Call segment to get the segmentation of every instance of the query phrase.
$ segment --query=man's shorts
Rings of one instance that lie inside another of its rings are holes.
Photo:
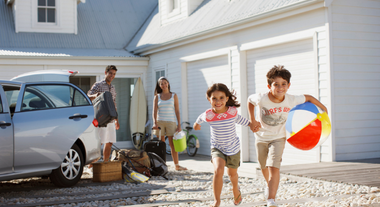
[[[274,167],[280,169],[282,158],[283,151],[285,146],[286,138],[282,138],[278,139],[269,141],[257,141],[256,139],[256,152],[261,169],[265,169],[267,166]]]
[[[211,163],[214,158],[219,157],[225,160],[225,165],[227,168],[231,168],[236,169],[240,166],[240,150],[237,154],[229,156],[228,156],[224,154],[219,150],[215,148],[212,148],[211,151],[211,157],[212,155]]]
[[[102,144],[107,143],[115,143],[116,141],[116,129],[114,121],[110,123],[108,123],[106,127],[99,127],[98,130],[99,135],[101,139],[101,142]]]
[[[176,133],[177,124],[175,122],[167,121],[162,121],[158,120],[157,124],[161,129],[161,136],[174,136],[175,131]],[[154,134],[158,137],[159,136],[159,132],[157,129]]]

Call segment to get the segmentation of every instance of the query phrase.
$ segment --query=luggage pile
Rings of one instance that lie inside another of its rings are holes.
[[[116,153],[116,160],[122,161],[122,165],[123,179],[127,182],[137,183],[141,183],[146,181],[152,176],[160,176],[168,180],[166,176],[168,172],[168,168],[165,161],[161,157],[156,154],[152,152],[147,152],[142,150],[132,149],[124,149],[122,150],[113,145],[112,149],[113,148]]]

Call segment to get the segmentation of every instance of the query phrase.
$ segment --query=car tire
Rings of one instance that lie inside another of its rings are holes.
[[[50,180],[51,180],[53,184],[59,187],[69,187],[74,185],[80,181],[83,171],[83,164],[84,164],[82,152],[79,147],[75,144],[74,144],[65,157],[63,161],[59,167],[57,169],[53,170],[50,176]]]

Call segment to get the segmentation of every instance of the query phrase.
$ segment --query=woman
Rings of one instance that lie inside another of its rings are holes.
[[[174,149],[173,140],[173,136],[175,132],[181,132],[179,105],[178,96],[170,91],[170,85],[168,80],[164,77],[160,77],[156,84],[154,101],[153,102],[153,129],[161,128],[161,140],[165,142],[165,136],[168,137],[171,150],[171,154],[175,165],[175,169],[178,171],[182,170],[186,170],[188,169],[179,165],[178,154]]]

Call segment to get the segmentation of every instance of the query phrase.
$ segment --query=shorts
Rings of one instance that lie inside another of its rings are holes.
[[[161,129],[161,136],[174,136],[175,131],[176,133],[177,124],[175,122],[167,121],[162,121],[158,120],[157,124]],[[154,134],[158,137],[159,135],[159,131],[157,130],[156,129]]]
[[[211,163],[213,159],[217,157],[219,157],[225,160],[225,165],[227,168],[231,168],[236,169],[240,166],[240,150],[237,154],[229,156],[228,156],[224,154],[219,150],[215,148],[212,148],[211,151],[211,157],[212,155],[211,161]]]
[[[284,150],[286,139],[287,138],[282,138],[278,139],[269,141],[257,141],[256,139],[256,152],[259,164],[260,164],[261,169],[264,169],[269,166],[271,167],[275,167],[279,169],[280,169],[281,164],[282,160],[282,155]]]
[[[115,123],[113,122],[109,123],[108,123],[106,127],[99,127],[98,130],[99,135],[101,139],[101,144],[108,143],[115,143],[116,141],[116,130]]]

